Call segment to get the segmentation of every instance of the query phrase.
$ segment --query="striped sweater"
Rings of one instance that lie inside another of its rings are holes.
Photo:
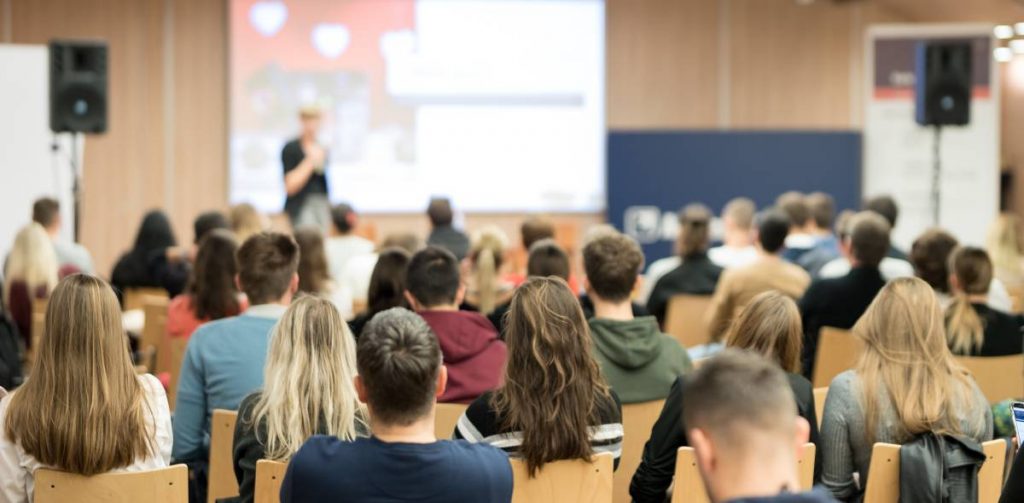
[[[504,421],[491,406],[492,392],[486,392],[469,405],[465,413],[460,417],[453,435],[453,439],[464,439],[473,443],[485,443],[501,449],[512,457],[516,457],[523,438],[523,431],[502,431],[501,426]],[[590,429],[591,444],[596,454],[608,452],[613,454],[615,466],[617,469],[622,450],[623,431],[621,409],[621,404],[617,395],[611,390],[611,400],[601,400],[598,405],[597,417]]]

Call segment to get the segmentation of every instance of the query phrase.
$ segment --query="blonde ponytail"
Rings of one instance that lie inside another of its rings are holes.
[[[984,323],[972,305],[970,296],[987,295],[993,275],[993,265],[985,250],[974,247],[959,247],[951,253],[948,267],[955,280],[954,296],[953,303],[947,308],[945,319],[947,341],[950,349],[954,354],[968,355],[980,349],[984,340]]]
[[[483,248],[477,256],[475,272],[479,303],[478,308],[481,313],[485,315],[491,314],[495,308],[497,294],[496,290],[497,286],[497,269],[495,256],[493,251],[487,248]]]
[[[959,355],[968,355],[981,348],[984,338],[984,327],[981,319],[968,299],[967,294],[957,293],[952,303],[946,310],[946,329],[948,345],[953,353]]]

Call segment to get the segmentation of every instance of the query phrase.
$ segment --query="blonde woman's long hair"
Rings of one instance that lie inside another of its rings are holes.
[[[90,275],[74,274],[61,281],[50,296],[45,316],[47,331],[41,340],[31,377],[11,396],[5,424],[5,435],[41,463],[65,471],[88,476],[127,466],[139,459],[155,455],[154,430],[147,419],[153,417],[130,357],[119,304],[113,290],[103,281]]]
[[[852,330],[864,343],[864,348],[854,368],[861,385],[860,401],[865,415],[866,439],[873,444],[879,424],[880,397],[886,397],[897,416],[895,437],[899,444],[920,433],[963,434],[960,416],[968,407],[973,398],[971,377],[954,359],[946,344],[941,307],[933,289],[925,282],[916,278],[901,278],[889,282],[880,292]],[[984,415],[971,419],[976,422],[972,427],[979,431],[983,428]]]
[[[469,255],[473,264],[473,277],[475,281],[477,304],[478,311],[485,315],[492,314],[498,302],[498,273],[505,250],[508,245],[508,237],[496,226],[491,225],[483,228],[474,234]]]
[[[984,341],[984,322],[972,305],[970,296],[984,295],[988,293],[993,275],[993,265],[984,249],[973,247],[959,247],[951,254],[949,262],[950,273],[956,280],[957,288],[953,289],[953,299],[946,311],[946,332],[949,346],[952,352],[959,355],[969,355],[975,350],[980,349]]]
[[[800,359],[803,335],[801,317],[795,302],[789,297],[776,291],[768,291],[755,296],[744,308],[731,326],[725,337],[725,346],[749,350],[757,353],[776,363],[788,373],[798,373],[800,369]]]
[[[266,438],[259,438],[265,447],[265,458],[278,461],[288,460],[310,436],[320,433],[335,436],[343,440],[354,440],[357,435],[357,422],[363,424],[354,383],[356,371],[354,338],[331,301],[314,296],[304,296],[294,301],[274,328],[265,367],[264,388],[249,418],[242,418],[256,425],[265,424]]]
[[[1016,215],[1009,213],[1001,213],[993,222],[989,228],[986,240],[986,248],[994,265],[998,270],[1005,271],[1015,275],[1024,276],[1024,255],[1021,250],[1020,222]]]
[[[243,243],[251,236],[267,230],[269,226],[266,222],[266,217],[261,214],[254,206],[248,203],[240,203],[231,207],[228,215],[232,230],[235,234],[239,244]]]
[[[4,274],[5,279],[3,295],[5,305],[9,310],[11,284],[15,281],[22,281],[26,286],[30,297],[34,299],[39,289],[44,288],[47,293],[52,292],[58,281],[58,273],[59,265],[53,245],[46,231],[40,224],[33,222],[19,230],[8,258]]]

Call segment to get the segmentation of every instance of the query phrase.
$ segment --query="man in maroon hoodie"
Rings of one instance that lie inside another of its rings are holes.
[[[484,392],[495,388],[501,383],[506,357],[506,345],[498,339],[498,334],[492,323],[479,313],[459,310],[466,289],[460,279],[459,263],[452,253],[440,247],[430,246],[414,255],[407,269],[406,288],[405,295],[410,305],[430,326],[438,338],[448,374],[448,385],[446,391],[438,398],[439,402],[470,403]]]

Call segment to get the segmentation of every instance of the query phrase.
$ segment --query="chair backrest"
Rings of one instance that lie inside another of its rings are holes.
[[[812,382],[814,387],[825,387],[829,386],[833,378],[842,372],[852,368],[863,347],[863,343],[849,331],[828,327],[824,327],[820,330]]]
[[[279,503],[280,499],[280,490],[287,467],[287,463],[268,460],[258,460],[256,467],[256,477],[254,495],[254,503]]]
[[[704,484],[698,469],[694,449],[690,447],[680,447],[677,452],[677,459],[674,480],[674,486],[671,503],[709,503]],[[813,474],[816,452],[815,443],[806,443],[800,458],[797,462],[797,468],[802,490],[810,490],[813,486]]]
[[[131,503],[143,501],[153,503],[188,503],[188,473],[186,465],[174,465],[169,467],[150,471],[109,473],[89,477],[46,469],[38,469],[34,475],[35,486],[34,499],[35,503],[53,503],[74,501],[80,503]]]
[[[602,453],[597,455],[589,462],[578,460],[569,460],[557,461],[545,464],[533,478],[529,477],[526,463],[518,459],[510,459],[513,475],[513,490],[512,503],[556,502],[561,503],[612,503],[613,471],[613,457],[611,453]]]
[[[828,386],[824,387],[814,388],[813,393],[817,424],[817,426],[820,430],[822,424],[824,409],[828,391]]]
[[[211,423],[209,457],[208,503],[214,503],[218,499],[236,496],[240,493],[234,472],[232,455],[234,431],[238,413],[234,411],[215,409],[212,414]]]
[[[175,407],[177,386],[184,355],[187,348],[188,339],[181,337],[172,338],[165,335],[160,349],[157,354],[157,362],[156,373],[166,372],[169,376],[167,395],[170,410],[173,411]]]
[[[1007,399],[1017,399],[1024,396],[1024,355],[1012,355],[1008,356],[988,357],[957,357],[956,360],[972,374],[979,387],[989,402],[994,403]]]
[[[665,332],[673,336],[686,348],[702,345],[711,341],[710,332],[705,322],[706,314],[709,308],[711,300],[711,296],[702,296],[683,294],[673,296],[670,300],[666,310],[664,325]]]
[[[614,503],[628,503],[630,499],[628,490],[632,478],[640,462],[644,446],[650,435],[654,424],[657,420],[664,406],[664,400],[653,401],[622,405],[622,420],[624,431],[624,436],[621,455],[618,467],[614,475]]]
[[[464,404],[446,403],[437,403],[435,411],[435,436],[439,439],[451,439],[454,431],[459,419],[466,410],[468,406]]]
[[[169,300],[166,296],[143,296],[144,327],[141,335],[139,351],[143,356],[141,363],[151,369],[156,369],[157,354],[166,335],[167,312]]]
[[[123,309],[126,311],[138,309],[143,309],[145,297],[161,297],[168,298],[169,294],[165,289],[154,287],[140,287],[136,288],[129,288],[125,289],[123,297]]]
[[[900,482],[900,446],[895,444],[876,443],[873,447],[865,493],[864,503],[891,503],[899,500]],[[1003,484],[1003,473],[1005,466],[1006,444],[1002,438],[981,444],[987,458],[978,473],[978,503],[996,503],[999,499]]]

